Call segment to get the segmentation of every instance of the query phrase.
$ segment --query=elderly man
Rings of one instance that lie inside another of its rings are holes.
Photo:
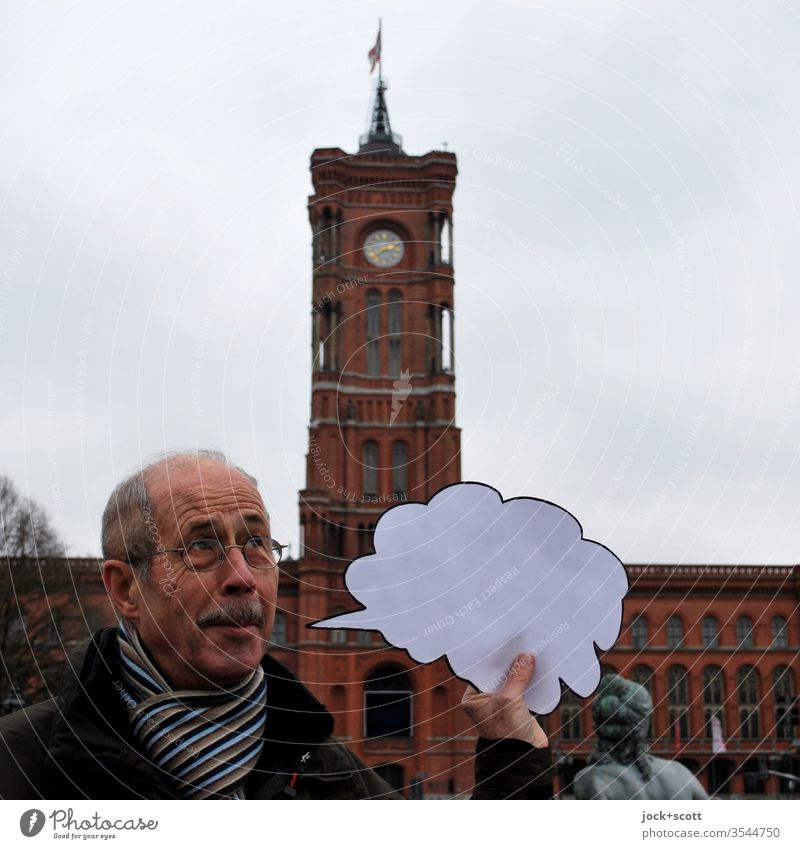
[[[70,692],[0,720],[0,798],[383,798],[395,796],[393,789],[332,736],[333,720],[329,713],[287,669],[266,654],[276,606],[281,547],[271,538],[269,518],[254,479],[218,453],[203,452],[169,456],[142,469],[115,488],[103,515],[103,580],[120,619],[119,628],[97,631],[86,652],[77,682]],[[550,795],[550,754],[546,737],[521,698],[533,671],[532,657],[523,654],[516,660],[502,689],[494,694],[466,693],[462,704],[479,735],[474,798],[544,798]]]

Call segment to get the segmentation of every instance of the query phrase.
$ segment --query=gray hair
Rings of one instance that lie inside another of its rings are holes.
[[[132,564],[145,581],[149,575],[149,561],[147,557],[162,547],[148,490],[148,484],[159,469],[195,465],[204,460],[217,463],[243,475],[251,483],[257,487],[257,480],[242,468],[230,462],[224,453],[214,450],[198,449],[167,452],[136,470],[114,488],[105,507],[102,518],[102,551],[104,559],[122,560]]]

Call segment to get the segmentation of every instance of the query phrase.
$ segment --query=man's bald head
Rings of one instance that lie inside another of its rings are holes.
[[[194,451],[176,451],[167,453],[135,471],[114,488],[110,496],[102,517],[102,552],[105,560],[119,560],[131,563],[136,567],[142,577],[147,578],[149,562],[146,558],[160,548],[158,508],[152,496],[153,490],[168,490],[171,475],[180,468],[195,467],[202,476],[202,469],[207,464],[227,467],[232,475],[243,475],[253,486],[257,486],[257,480],[242,468],[231,463],[223,452],[201,449]]]

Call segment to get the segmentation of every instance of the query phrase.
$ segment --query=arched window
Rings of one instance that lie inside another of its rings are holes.
[[[386,737],[396,737],[407,738],[413,735],[413,689],[408,676],[400,666],[386,665],[376,669],[368,676],[364,690],[364,734],[365,738]]]
[[[772,619],[771,627],[772,631],[772,647],[776,649],[784,649],[788,648],[788,641],[787,620],[782,616],[777,616]]]
[[[378,447],[376,442],[369,440],[363,444],[362,452],[363,474],[363,492],[364,496],[376,496],[378,493]]]
[[[760,739],[759,698],[759,683],[755,667],[748,665],[740,668],[737,675],[737,688],[739,707],[740,736],[744,739]]]
[[[737,643],[739,648],[753,648],[753,624],[751,619],[746,616],[741,616],[736,623],[736,633]]]
[[[450,217],[443,211],[440,218],[440,254],[442,264],[448,265],[452,264],[452,223]]]
[[[560,707],[561,737],[566,740],[583,740],[582,717],[582,700],[572,691],[563,685]]]
[[[688,740],[690,733],[689,716],[688,712],[689,698],[688,673],[684,666],[673,666],[668,669],[667,682],[667,695],[669,735],[678,742]]]
[[[701,626],[702,638],[702,643],[704,648],[717,648],[719,644],[718,641],[718,624],[717,619],[713,616],[707,616],[703,618]]]
[[[347,643],[347,631],[343,629],[330,629],[330,643],[337,645],[341,645]],[[332,611],[330,615],[332,617],[340,615],[344,613],[344,609],[340,607],[336,607]]]
[[[794,673],[786,666],[779,666],[772,671],[772,685],[775,715],[775,733],[777,738],[781,740],[792,740],[794,736],[794,728],[791,717],[791,711],[795,696]]]
[[[653,674],[651,669],[645,665],[638,665],[631,671],[631,680],[639,684],[645,688],[650,695],[651,699],[653,698],[652,679]],[[652,739],[653,733],[653,718],[651,713],[649,720],[647,734],[648,738]]]
[[[395,441],[392,446],[392,490],[394,495],[398,497],[405,498],[408,487],[407,476],[408,452],[406,443],[401,441]]]
[[[366,310],[367,364],[367,374],[371,376],[380,376],[380,338],[381,334],[380,293],[376,290],[370,290],[367,294]]]
[[[388,313],[388,371],[391,376],[400,376],[402,369],[401,361],[402,349],[402,293],[398,290],[394,289],[389,292]]]
[[[711,723],[712,717],[716,715],[722,724],[724,697],[724,678],[720,666],[708,666],[703,669],[702,678],[704,713],[704,731],[707,739],[712,739],[712,727]]]
[[[286,628],[287,622],[286,615],[281,612],[276,612],[271,637],[269,641],[275,645],[285,645],[287,637],[287,632]]]
[[[646,647],[648,640],[648,626],[646,618],[641,614],[633,619],[631,626],[631,636],[633,648],[640,649]]]
[[[678,648],[682,645],[683,639],[683,623],[679,616],[671,616],[667,622],[667,644],[668,648]]]
[[[441,336],[441,361],[442,371],[446,373],[450,373],[454,371],[454,325],[453,312],[449,307],[445,306],[441,310],[440,320]]]

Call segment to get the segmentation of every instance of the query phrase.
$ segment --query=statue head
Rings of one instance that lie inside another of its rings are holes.
[[[602,678],[592,706],[592,715],[598,737],[612,745],[624,740],[644,741],[647,734],[648,722],[653,707],[651,697],[645,687],[615,674],[606,674]]]

